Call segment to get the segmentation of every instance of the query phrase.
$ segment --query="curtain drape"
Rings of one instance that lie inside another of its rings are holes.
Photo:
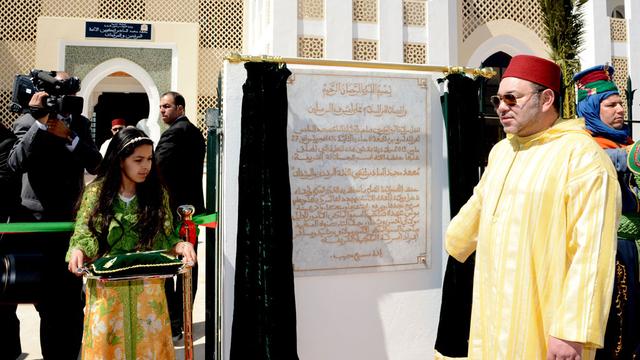
[[[287,128],[287,97],[286,80],[291,73],[284,65],[271,63],[246,63],[247,79],[243,87],[240,162],[238,183],[239,187],[238,204],[238,226],[233,319],[230,355],[232,360],[297,360],[295,300],[292,259],[292,233],[290,189],[286,132]]]
[[[450,210],[452,218],[472,194],[474,186],[478,183],[481,147],[481,122],[479,118],[479,101],[478,96],[479,82],[461,74],[450,74],[445,79],[448,89],[441,98],[447,136],[448,154]],[[466,357],[469,337],[475,253],[462,264],[449,255],[443,284],[441,309],[435,348],[440,354],[451,357]]]

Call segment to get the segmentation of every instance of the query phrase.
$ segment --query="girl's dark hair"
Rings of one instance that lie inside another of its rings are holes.
[[[113,205],[118,196],[122,178],[121,162],[133,153],[136,148],[142,145],[153,145],[153,141],[141,130],[131,127],[126,127],[114,135],[107,149],[106,154],[98,168],[96,181],[102,181],[102,187],[98,195],[98,204],[93,210],[89,219],[88,226],[92,234],[98,239],[99,247],[99,256],[105,253],[110,249],[106,241],[110,222],[114,220],[122,227],[121,223],[114,217]],[[138,205],[138,220],[134,230],[140,235],[140,242],[135,250],[147,250],[152,248],[154,239],[159,232],[163,231],[163,223],[166,216],[163,204],[163,189],[159,180],[155,159],[153,159],[150,171],[144,182],[136,184],[136,194]],[[125,236],[123,231],[121,236]]]

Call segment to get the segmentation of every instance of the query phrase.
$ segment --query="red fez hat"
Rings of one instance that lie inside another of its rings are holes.
[[[513,77],[533,82],[551,89],[556,92],[560,93],[561,71],[558,65],[551,61],[539,57],[528,55],[517,55],[512,58],[510,63],[503,75],[503,78],[509,77]]]
[[[115,118],[117,119],[113,119],[111,123],[112,127],[112,128],[116,126],[126,126],[126,121],[124,119],[120,118]]]

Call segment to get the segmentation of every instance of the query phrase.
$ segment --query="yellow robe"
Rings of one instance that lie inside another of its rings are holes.
[[[613,287],[616,244],[616,230],[621,209],[621,196],[614,168],[608,157],[585,131],[583,119],[557,120],[551,128],[528,137],[509,136],[494,146],[489,156],[489,163],[471,198],[451,221],[446,234],[446,250],[458,260],[463,261],[476,249],[476,258],[469,349],[469,357],[473,359],[545,359],[549,336],[584,343],[583,359],[593,358],[596,348],[602,347]]]

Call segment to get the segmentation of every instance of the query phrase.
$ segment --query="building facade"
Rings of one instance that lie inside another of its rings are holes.
[[[217,81],[225,56],[233,52],[256,55],[477,67],[490,66],[500,69],[516,54],[547,55],[548,49],[543,39],[542,17],[537,0],[187,0],[179,2],[164,0],[13,0],[0,10],[6,20],[0,27],[0,44],[4,50],[0,55],[0,121],[9,128],[18,115],[9,111],[14,76],[37,68],[45,70],[66,70],[82,78],[86,117],[93,119],[98,144],[109,125],[112,107],[129,108],[145,103],[147,124],[151,136],[157,140],[163,128],[158,113],[159,95],[168,90],[176,90],[184,94],[187,101],[187,116],[205,132],[204,116],[207,110],[217,106]],[[433,239],[434,268],[430,270],[318,277],[296,278],[299,354],[302,359],[425,359],[432,354],[437,328],[445,261],[441,239]],[[630,40],[640,36],[640,2],[629,0],[590,0],[585,6],[585,44],[581,57],[583,68],[608,62],[616,68],[615,80],[620,89],[626,89],[629,77],[634,88],[640,87],[640,44]],[[152,34],[149,40],[86,37],[87,22],[149,24]],[[434,177],[443,192],[434,194],[444,206],[432,210],[442,213],[439,227],[445,228],[448,221],[446,170]],[[141,93],[145,99],[119,103],[115,94]],[[497,87],[498,78],[488,82],[487,98]],[[634,99],[631,109],[637,119],[640,112],[638,99]],[[218,334],[228,345],[228,334]],[[440,116],[433,114],[432,121],[440,121]],[[127,121],[135,124],[140,116]]]
[[[51,0],[12,1],[0,10],[6,21],[0,28],[0,43],[3,47],[0,64],[0,103],[10,104],[14,75],[23,74],[34,68],[75,70],[83,78],[102,64],[102,79],[91,79],[91,88],[83,87],[86,115],[91,118],[102,92],[145,92],[149,99],[149,117],[157,119],[154,91],[178,90],[187,94],[190,113],[204,132],[204,115],[207,108],[216,107],[216,83],[224,56],[232,52],[296,57],[480,67],[486,59],[499,52],[511,55],[523,53],[545,56],[548,50],[544,42],[540,9],[537,0],[499,1],[495,0],[189,0],[178,2],[163,0],[72,0],[61,3]],[[615,79],[621,89],[626,88],[627,76],[636,84],[640,84],[640,45],[629,40],[640,34],[640,4],[631,0],[591,0],[585,6],[585,46],[581,57],[583,68],[608,61],[617,69]],[[153,24],[152,38],[147,41],[91,39],[85,37],[83,23],[88,20]],[[17,116],[2,105],[0,112],[2,124],[9,126]],[[136,52],[127,49],[166,49],[165,55],[155,50]],[[134,62],[112,62],[105,66],[104,62],[120,58]],[[148,73],[151,81],[144,82],[142,72]],[[638,102],[634,100],[635,114],[640,113]],[[182,47],[186,43],[196,43],[195,47]],[[191,24],[197,30],[188,30],[185,24]]]

